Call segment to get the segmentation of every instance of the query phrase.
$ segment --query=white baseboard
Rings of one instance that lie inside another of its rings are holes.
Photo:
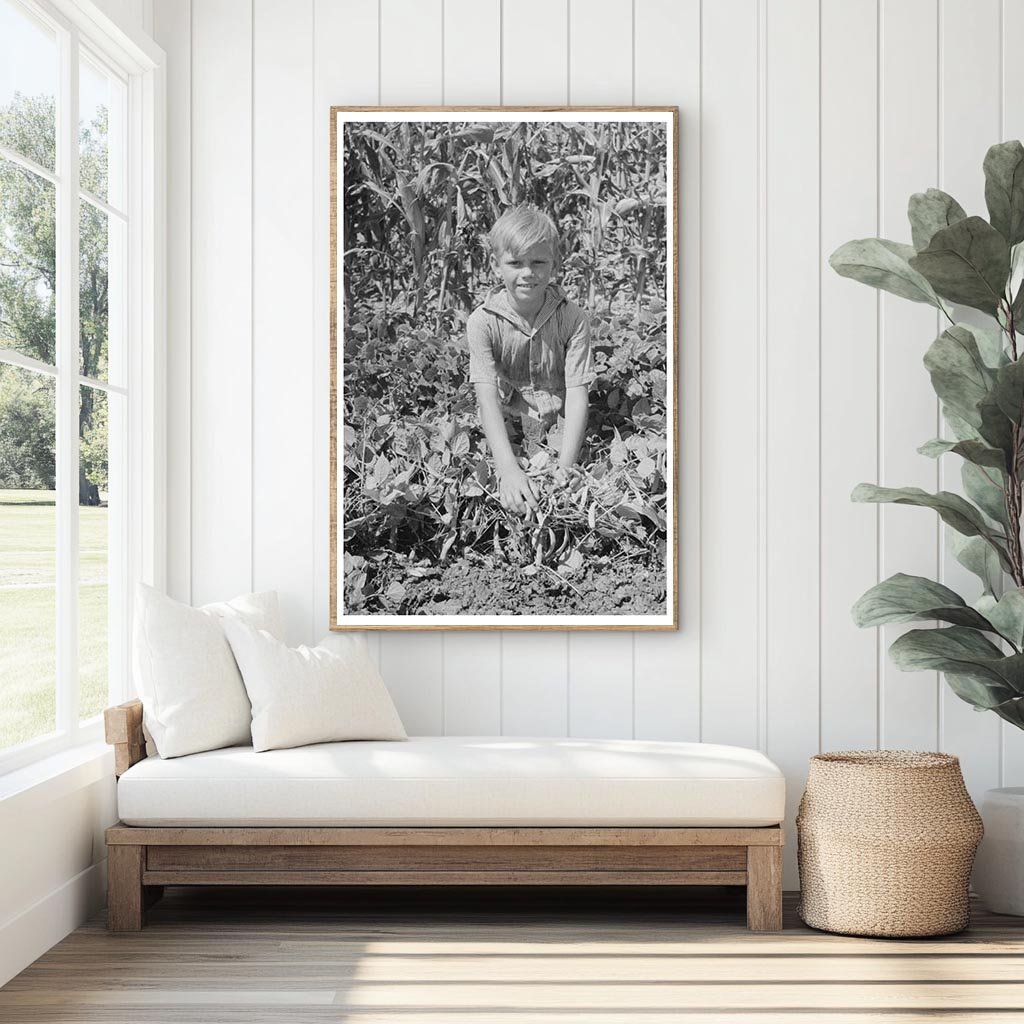
[[[107,863],[105,859],[75,876],[56,890],[0,927],[0,987],[6,983],[83,923],[106,903],[106,873]]]

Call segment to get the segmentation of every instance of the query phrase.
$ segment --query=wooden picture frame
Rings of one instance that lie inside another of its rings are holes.
[[[330,629],[437,629],[672,630],[678,628],[678,107],[358,107],[336,106],[330,110]],[[554,267],[561,292],[546,288],[543,311],[520,326],[523,336],[555,348],[566,342],[543,331],[550,309],[576,295],[589,323],[592,371],[582,460],[568,471],[560,470],[558,427],[537,440],[530,435],[532,407],[519,414],[524,431],[508,435],[539,506],[528,518],[502,505],[489,441],[475,424],[465,325],[471,311],[503,294],[485,246],[487,231],[503,210],[516,205],[550,211],[560,239]]]

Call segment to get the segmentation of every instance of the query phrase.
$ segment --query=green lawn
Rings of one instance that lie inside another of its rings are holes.
[[[53,491],[0,490],[0,751],[55,729],[56,571],[55,567],[56,507]],[[81,719],[87,719],[101,712],[107,702],[107,508],[80,507],[79,668],[81,687]]]

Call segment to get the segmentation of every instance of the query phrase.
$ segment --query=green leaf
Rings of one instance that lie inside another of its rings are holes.
[[[997,600],[993,595],[985,595],[976,602],[976,610],[994,626],[998,633],[1019,650],[1024,648],[1024,589],[1016,588],[1007,591]]]
[[[1001,471],[987,467],[982,467],[966,462],[961,468],[962,479],[966,495],[991,519],[1005,529],[1006,525],[1004,477]]]
[[[1011,717],[1021,698],[1008,688],[1001,687],[984,676],[973,676],[964,674],[945,672],[943,677],[956,696],[980,711],[991,710],[1020,727],[1022,723],[1019,710]]]
[[[952,302],[969,306],[994,315],[1002,299],[1009,271],[1010,254],[1006,239],[982,218],[974,216],[965,219],[937,232],[926,249],[909,259],[910,266],[927,279],[937,294]]]
[[[972,440],[981,440],[980,431],[943,404],[942,409],[943,418],[956,438],[961,441]]]
[[[981,536],[996,548],[1007,567],[1010,563],[1003,544],[1006,540],[986,523],[980,511],[957,494],[945,491],[930,494],[918,488],[888,488],[862,482],[853,491],[851,499],[856,502],[905,504],[934,509],[946,523],[965,536]]]
[[[992,626],[983,615],[968,606],[958,594],[943,585],[925,578],[899,573],[879,583],[867,591],[853,606],[852,613],[855,624],[860,627],[871,627],[888,623],[936,619],[958,625],[992,631]]]
[[[947,534],[948,541],[955,558],[961,565],[980,579],[985,594],[991,595],[1000,588],[1004,576],[999,556],[992,546],[982,538],[977,536],[968,538],[952,531]]]
[[[1022,312],[1024,312],[1024,242],[1011,246],[1010,255],[1010,274],[1006,289],[1006,296],[1012,300],[1012,312],[1015,322],[1022,320]]]
[[[936,232],[966,217],[966,213],[957,201],[946,193],[937,189],[929,189],[924,193],[916,193],[911,196],[908,207],[908,216],[911,225],[914,248],[919,251],[926,248]]]
[[[1024,241],[1024,148],[1020,141],[1015,140],[994,145],[987,151],[983,164],[986,181],[985,188],[985,198],[991,224],[1005,239],[1010,246]]]
[[[991,369],[998,369],[1008,364],[1011,360],[1010,354],[1005,349],[1001,332],[992,330],[972,324],[961,324],[973,334],[985,364]]]
[[[915,253],[913,247],[883,239],[871,238],[850,241],[841,246],[831,255],[829,262],[835,271],[841,275],[914,301],[931,304],[937,307],[941,305],[932,287],[920,273],[911,267],[908,261]]]
[[[1013,432],[1013,425],[999,406],[994,394],[989,393],[979,402],[978,409],[981,419],[980,435],[990,446],[1000,449],[1006,453],[1007,465],[1011,465],[1016,454],[1014,449]]]
[[[982,422],[978,404],[987,396],[995,381],[995,372],[986,366],[972,332],[967,326],[958,324],[943,331],[933,342],[924,356],[924,364],[929,372],[934,390],[946,407],[975,427],[980,427]]]
[[[978,466],[985,466],[1003,471],[1006,467],[1006,454],[998,449],[992,448],[980,441],[972,439],[960,440],[946,440],[937,438],[929,441],[917,449],[919,453],[931,458],[936,458],[944,454],[951,452]]]
[[[958,625],[947,628],[931,630],[912,630],[897,639],[888,650],[894,663],[903,671],[924,671],[935,670],[968,677],[981,683],[972,702],[981,707],[989,708],[1020,695],[1024,676],[1024,655],[1005,656],[996,646],[976,630]]]
[[[1001,411],[1011,420],[1016,423],[1020,423],[1024,417],[1024,360],[1019,360],[1004,367],[997,371],[993,393],[995,399]]]

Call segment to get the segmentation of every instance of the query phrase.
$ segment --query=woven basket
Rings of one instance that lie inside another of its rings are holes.
[[[852,751],[817,755],[811,759],[808,782],[797,816],[799,869],[801,888],[800,917],[812,928],[850,935],[902,937],[944,935],[964,930],[969,922],[969,880],[975,852],[983,834],[982,821],[964,786],[957,757],[948,754],[901,751]]]

